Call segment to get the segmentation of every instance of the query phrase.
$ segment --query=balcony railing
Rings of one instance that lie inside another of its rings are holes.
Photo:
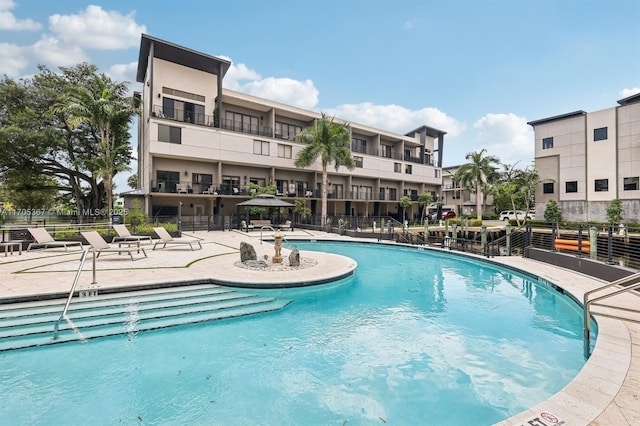
[[[179,109],[168,109],[164,108],[160,105],[154,105],[152,113],[152,116],[176,121],[206,126],[214,126],[213,115],[207,115]]]
[[[236,132],[255,135],[269,137],[273,137],[273,129],[269,127],[262,126],[256,125],[250,125],[246,123],[241,123],[237,121],[232,120],[222,119],[220,122],[220,128]]]
[[[165,180],[152,180],[152,192],[163,193],[173,193],[196,194],[208,194],[215,195],[219,192],[218,185],[211,183],[212,184],[204,183],[193,183],[189,181]]]
[[[179,109],[166,109],[159,105],[153,105],[152,116],[175,121],[210,127],[218,127],[222,129],[242,133],[293,141],[295,134],[291,133],[281,134],[274,134],[272,127],[253,125],[232,120],[222,119],[217,123],[213,115],[207,115]],[[359,153],[418,164],[433,165],[433,161],[425,161],[421,158],[395,153],[390,153],[382,149],[359,147],[352,145],[351,149],[353,153]]]
[[[187,123],[211,127],[215,126],[226,130],[255,135],[269,137],[273,137],[273,128],[262,126],[243,124],[233,120],[221,119],[219,123],[215,122],[213,116],[177,109],[166,109],[159,105],[154,105],[152,115],[156,117]]]

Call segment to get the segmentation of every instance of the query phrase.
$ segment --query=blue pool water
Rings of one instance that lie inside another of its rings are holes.
[[[581,336],[582,312],[572,300],[527,277],[486,264],[441,253],[367,244],[323,243],[295,243],[302,250],[319,250],[352,256],[359,264],[355,275],[338,283],[315,288],[266,292],[293,299],[293,303],[281,311],[255,316],[94,340],[0,353],[0,424],[62,424],[317,425],[488,425],[509,417],[551,396],[565,386],[584,365]]]

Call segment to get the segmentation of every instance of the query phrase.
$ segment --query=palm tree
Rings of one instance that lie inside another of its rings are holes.
[[[497,179],[498,175],[496,169],[500,163],[499,159],[494,156],[484,155],[487,149],[483,149],[478,152],[471,152],[466,155],[465,159],[471,162],[462,165],[454,175],[454,180],[460,183],[464,188],[473,192],[476,194],[476,211],[478,220],[482,220],[482,195],[491,191],[492,186]]]
[[[68,92],[62,94],[59,100],[52,108],[53,113],[63,113],[68,115],[67,122],[70,128],[75,129],[84,123],[96,129],[98,141],[97,154],[90,162],[89,166],[93,172],[102,178],[107,198],[107,220],[111,221],[113,193],[113,177],[116,172],[129,169],[120,159],[129,155],[128,134],[124,130],[136,112],[135,105],[125,96],[127,92],[127,86],[126,82],[116,83],[105,75],[95,75],[84,84],[77,85]]]
[[[327,206],[327,165],[333,163],[337,172],[340,166],[344,166],[351,170],[355,168],[355,164],[351,154],[350,146],[351,140],[351,130],[348,123],[342,124],[334,122],[334,118],[329,118],[323,113],[320,118],[315,121],[314,126],[306,128],[296,135],[294,139],[307,145],[296,155],[295,166],[299,168],[308,167],[320,157],[322,166],[321,207],[321,226],[326,226]]]
[[[422,206],[422,218],[421,222],[424,222],[428,208],[429,204],[433,203],[433,198],[430,192],[422,192],[418,197],[418,202],[420,206],[421,208]]]

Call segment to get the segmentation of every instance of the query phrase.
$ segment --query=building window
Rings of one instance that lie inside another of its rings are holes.
[[[158,124],[158,141],[177,144],[181,144],[181,128],[179,127],[164,125]]]
[[[166,97],[163,97],[163,108],[162,112],[166,118],[171,118],[179,121],[198,124],[205,124],[204,105],[196,104],[190,102],[186,102]]]
[[[282,144],[278,144],[278,157],[283,158],[292,158],[292,146]]]
[[[156,185],[156,190],[159,192],[176,192],[176,185],[180,183],[180,172],[176,171],[172,171],[156,170],[156,177],[157,180]]]
[[[543,183],[543,193],[546,194],[553,194],[554,192],[554,183],[550,182],[552,183]]]
[[[412,165],[406,165],[405,168],[405,173],[408,174],[412,174]]]
[[[395,188],[387,188],[389,196],[389,200],[395,201],[396,199],[397,201],[397,189]]]
[[[595,192],[608,192],[608,179],[596,179],[595,182]]]
[[[294,136],[302,131],[302,127],[296,125],[279,122],[275,122],[275,137],[280,139],[293,140]]]
[[[549,138],[543,138],[542,143],[542,149],[548,149],[553,148],[554,141],[553,139],[555,138],[551,137],[547,137]]]
[[[392,158],[392,146],[388,145],[381,145],[381,156],[387,158]]]
[[[208,191],[212,184],[212,174],[192,173],[192,187],[194,191],[198,193],[198,192],[202,193],[203,192]]]
[[[221,189],[224,194],[240,194],[240,176],[224,176],[223,174],[222,179]]]
[[[354,156],[353,159],[355,163],[355,167],[360,168],[364,167],[363,166],[363,157],[358,156]]]
[[[628,190],[638,190],[639,188],[640,181],[640,177],[628,177],[623,179],[623,190],[627,191]]]
[[[594,141],[604,140],[608,139],[608,128],[606,127],[602,127],[604,128],[600,128],[594,129]]]
[[[252,134],[259,134],[259,118],[256,116],[252,116],[234,112],[230,111],[225,111],[225,119],[221,127],[225,129],[243,133]]]
[[[566,193],[577,193],[578,191],[578,185],[577,181],[567,181],[565,184],[565,189]]]
[[[394,172],[399,173],[401,173],[402,169],[402,167],[401,163],[394,163]]]
[[[363,153],[366,154],[367,152],[367,141],[363,139],[356,138],[352,138],[352,141],[351,148],[353,152]]]
[[[435,169],[435,178],[439,178],[441,175],[440,171],[439,169]]]
[[[254,154],[259,155],[269,156],[269,142],[266,141],[254,140]]]

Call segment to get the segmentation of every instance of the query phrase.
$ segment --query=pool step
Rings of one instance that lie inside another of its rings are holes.
[[[288,305],[290,301],[241,292],[231,289],[213,285],[204,285],[173,289],[151,290],[121,293],[72,300],[67,316],[70,321],[62,320],[59,324],[59,331],[55,340],[53,330],[64,306],[65,300],[56,300],[6,305],[0,305],[0,351],[125,334],[134,334],[143,331],[201,322],[218,320],[275,311]]]

